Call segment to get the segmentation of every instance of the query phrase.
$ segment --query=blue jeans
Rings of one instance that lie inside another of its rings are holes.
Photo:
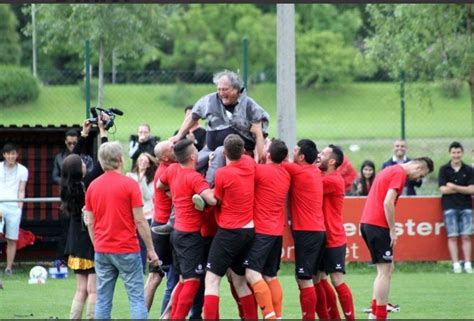
[[[116,282],[119,275],[121,276],[127,293],[131,312],[131,319],[148,319],[148,312],[145,304],[144,293],[144,283],[140,253],[115,254],[99,253],[95,252],[95,267],[97,282],[97,295],[95,315],[95,319],[110,319],[111,315],[113,296]]]

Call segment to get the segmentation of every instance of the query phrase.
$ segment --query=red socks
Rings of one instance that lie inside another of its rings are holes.
[[[376,308],[376,319],[379,320],[386,320],[387,318],[387,305],[377,305]]]
[[[219,296],[211,295],[205,295],[204,298],[204,320],[218,320],[219,318]]]
[[[174,291],[174,293],[172,293],[172,297],[171,312],[171,318],[172,317],[177,309],[178,302],[180,295],[181,292],[183,288],[184,284],[183,282],[178,282]]]
[[[175,297],[177,301],[174,312],[172,308],[172,314],[171,319],[184,320],[188,314],[191,308],[196,294],[199,288],[200,282],[199,280],[189,280],[179,284],[183,284],[179,294]]]
[[[254,297],[253,294],[252,294],[239,298],[243,312],[244,318],[246,320],[258,320],[258,315],[256,302]]]
[[[338,308],[336,295],[333,288],[326,279],[322,279],[320,282],[322,285],[325,291],[327,304],[327,308],[329,316],[331,320],[341,320],[341,319]]]
[[[233,297],[236,302],[238,308],[239,318],[242,319],[244,318],[244,315],[240,300],[238,296],[234,286],[232,282],[229,282],[231,293]]]
[[[302,319],[305,320],[314,320],[315,318],[315,309],[317,301],[316,292],[313,286],[306,288],[300,288],[300,302],[302,313]]]
[[[371,308],[372,312],[370,312],[374,315],[376,315],[376,305],[377,307],[376,303],[376,299],[373,299],[371,303]]]
[[[343,283],[336,287],[336,289],[343,312],[346,320],[351,321],[355,320],[355,314],[352,295],[350,290],[348,286],[344,283]]]
[[[327,303],[326,298],[325,291],[322,284],[320,283],[316,283],[318,284],[314,284],[314,286],[316,293],[317,300],[316,309],[319,319],[324,320],[329,320],[329,316],[327,308]]]

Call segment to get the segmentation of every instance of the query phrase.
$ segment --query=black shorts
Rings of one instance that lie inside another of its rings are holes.
[[[326,248],[324,249],[320,266],[319,270],[328,274],[338,272],[345,273],[345,264],[346,248],[346,244],[338,247]]]
[[[312,279],[312,276],[317,274],[322,254],[325,244],[326,233],[322,231],[292,231],[295,249],[295,274],[298,279],[307,280]]]
[[[390,230],[386,228],[369,224],[361,223],[360,227],[362,236],[371,254],[372,262],[373,264],[382,263],[393,263],[393,250],[391,246]]]
[[[230,229],[223,229],[219,227],[215,236],[212,242],[207,263],[206,269],[221,277],[223,277],[229,267],[237,274],[242,276],[245,275],[245,268],[243,265],[246,256],[254,236],[254,228]]]
[[[282,236],[276,236],[261,234],[257,233],[251,245],[243,265],[246,267],[269,277],[275,277],[280,267],[282,247]]]
[[[170,239],[170,235],[159,235],[155,233],[151,233],[153,244],[160,261],[162,261],[161,266],[155,266],[149,265],[149,272],[154,273],[159,273],[160,275],[164,272],[166,272],[169,270],[169,266],[173,263],[172,249]],[[157,226],[164,225],[164,224],[153,221],[151,227]]]
[[[203,241],[203,261],[206,262],[208,258],[211,245],[214,238],[214,236],[208,236],[206,237],[202,237]]]
[[[171,234],[171,240],[173,248],[173,267],[176,268],[177,273],[183,277],[183,279],[198,278],[204,273],[204,269],[203,269],[205,261],[203,260],[204,248],[203,240],[200,232],[188,233],[190,232],[180,232],[174,229]]]

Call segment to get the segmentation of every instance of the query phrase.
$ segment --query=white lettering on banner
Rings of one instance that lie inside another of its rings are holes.
[[[351,244],[353,245],[347,244],[346,250],[346,254],[345,258],[347,259],[350,255],[353,259],[358,259],[359,257],[357,253],[357,251],[359,248],[359,247],[356,242]]]
[[[294,246],[287,246],[287,248],[283,247],[282,246],[282,251],[281,258],[283,258],[290,259],[292,254],[291,252],[294,250]]]
[[[408,236],[429,236],[434,234],[436,236],[441,234],[441,230],[444,226],[444,222],[436,222],[433,224],[429,222],[416,222],[412,219],[408,219],[405,223],[397,222],[395,224],[396,232],[398,237],[405,234]],[[352,237],[358,235],[360,236],[361,234],[358,224],[352,223],[344,223],[345,232],[347,237]]]

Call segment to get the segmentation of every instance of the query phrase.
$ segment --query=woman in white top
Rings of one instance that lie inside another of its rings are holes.
[[[143,211],[145,216],[150,226],[154,215],[153,195],[154,197],[154,177],[157,167],[156,158],[146,152],[139,155],[135,166],[131,172],[127,173],[127,175],[139,183],[141,191],[143,203]],[[142,239],[138,236],[140,245],[143,270],[145,273],[145,266],[147,257],[145,244]]]

